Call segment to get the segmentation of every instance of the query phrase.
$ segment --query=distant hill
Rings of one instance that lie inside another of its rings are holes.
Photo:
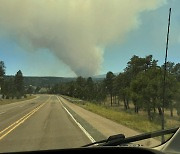
[[[93,79],[100,78],[98,79],[102,78],[106,78],[106,74],[101,74],[103,75],[97,75],[92,77]]]
[[[25,86],[27,86],[31,85],[37,87],[37,86],[44,87],[52,86],[56,84],[68,82],[77,80],[76,79],[76,77],[42,77],[28,76],[24,76],[24,82]],[[92,78],[93,80],[99,82],[97,81],[102,81],[106,76],[106,74],[104,74],[102,75],[93,76]],[[8,79],[14,77],[12,76],[9,75],[5,76],[5,79]],[[120,73],[114,73],[116,75]]]
[[[103,75],[97,75],[92,77],[93,79],[96,78],[94,79],[99,79],[106,78],[106,74],[101,74]],[[114,75],[118,75],[120,73],[118,72],[119,73],[114,73]]]
[[[24,81],[25,85],[41,86],[43,87],[52,86],[52,85],[66,82],[74,81],[76,78],[72,78],[60,77],[24,77]]]
[[[34,86],[38,87],[36,86],[44,87],[51,86],[55,84],[67,82],[73,81],[77,78],[73,78],[59,77],[40,77],[24,76],[24,82],[25,86],[29,86],[30,85]],[[14,76],[7,76],[5,78],[11,78]]]

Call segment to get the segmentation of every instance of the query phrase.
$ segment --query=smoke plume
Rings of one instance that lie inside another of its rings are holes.
[[[28,51],[32,52],[42,48],[47,48],[62,61],[71,68],[72,71],[76,73],[76,75],[91,76],[98,73],[101,68],[101,65],[103,61],[103,52],[107,45],[123,41],[126,34],[139,26],[140,22],[139,18],[139,14],[144,11],[154,10],[160,6],[166,1],[163,0],[0,0],[0,35],[6,36],[11,38]]]

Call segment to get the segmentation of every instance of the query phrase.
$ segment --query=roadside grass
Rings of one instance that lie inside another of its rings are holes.
[[[116,106],[111,107],[107,104],[101,103],[101,104],[84,101],[70,101],[86,109],[102,116],[106,118],[133,129],[140,132],[149,132],[154,131],[161,130],[161,118],[157,113],[153,121],[149,121],[148,118],[147,113],[144,111],[140,111],[138,115],[133,112],[133,108],[132,108],[126,111],[123,109],[123,105],[115,107]],[[169,128],[176,127],[180,126],[180,120],[179,118],[171,117],[167,114],[165,114],[165,128]],[[65,98],[71,99],[74,100],[74,98],[65,96]]]
[[[2,105],[9,104],[17,102],[28,100],[35,98],[37,96],[31,95],[32,96],[29,95],[28,94],[26,98],[16,99],[17,98],[11,99],[12,98],[8,99],[0,99],[0,105]]]
[[[150,122],[145,114],[135,114],[131,112],[130,113],[126,111],[118,111],[113,109],[115,108],[104,107],[106,106],[99,105],[92,103],[87,102],[82,104],[81,102],[75,103],[85,109],[95,113],[104,117],[111,120],[128,127],[142,133],[155,131],[160,130],[161,130],[161,123],[160,118],[156,118],[155,120]],[[169,128],[176,127],[180,126],[180,120],[168,119],[168,117],[166,114],[165,119],[166,119],[165,128]],[[166,141],[168,139],[172,136],[170,135],[164,135]],[[161,141],[161,137],[156,137],[157,140]]]
[[[117,111],[113,109],[105,107],[101,105],[94,104],[87,102],[83,104],[77,103],[79,105],[85,109],[86,109],[93,112],[98,114],[106,118],[114,121],[121,124],[138,131],[143,132],[148,132],[161,129],[160,128],[160,125],[157,124],[149,121],[148,120],[145,116],[143,116],[136,114],[131,114],[124,111]]]
[[[149,121],[146,111],[140,110],[138,114],[135,114],[134,111],[133,106],[134,105],[130,104],[130,109],[126,110],[125,111],[123,105],[122,101],[119,106],[119,104],[113,104],[113,106],[110,105],[106,99],[106,102],[97,103],[93,102],[90,102],[67,96],[63,96],[64,98],[77,105],[85,109],[95,113],[104,117],[111,120],[135,130],[139,132],[140,133],[152,132],[153,131],[161,130],[161,117],[156,113],[155,112],[153,121]],[[176,127],[179,127],[180,125],[180,117],[178,117],[175,113],[173,117],[170,116],[169,111],[165,110],[165,129]],[[166,141],[167,140],[172,136],[172,135],[173,134],[169,134],[164,136]],[[153,138],[160,141],[161,141],[161,136],[157,137]],[[176,112],[174,109],[174,113]]]

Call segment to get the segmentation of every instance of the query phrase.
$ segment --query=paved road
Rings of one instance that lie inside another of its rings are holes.
[[[0,152],[26,151],[36,150],[55,149],[63,148],[78,147],[85,144],[90,143],[89,138],[82,131],[67,113],[63,108],[62,105],[56,96],[46,95],[39,95],[38,98],[32,100],[21,102],[5,105],[0,105]]]

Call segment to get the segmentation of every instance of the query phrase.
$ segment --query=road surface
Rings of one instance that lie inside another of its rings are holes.
[[[57,96],[45,95],[39,95],[36,99],[4,105],[0,105],[0,152],[28,151],[52,149],[56,149],[76,147],[92,142],[90,140],[74,121],[72,118],[63,107],[60,101]]]

